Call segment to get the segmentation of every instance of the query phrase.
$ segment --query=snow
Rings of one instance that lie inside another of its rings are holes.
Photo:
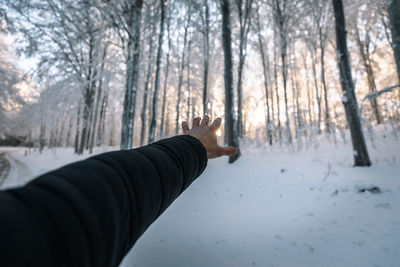
[[[41,155],[37,150],[20,147],[0,147],[0,151],[7,152],[6,157],[9,161],[11,165],[11,169],[9,174],[0,188],[3,189],[11,188],[22,185],[37,176],[72,162],[84,159],[92,155],[88,154],[80,155],[75,155],[72,148],[45,149]],[[94,154],[105,152],[118,149],[115,147],[107,147],[105,148],[98,148],[94,149]]]
[[[316,146],[305,151],[295,152],[285,152],[276,147],[272,150],[267,146],[263,148],[242,148],[242,156],[234,165],[229,165],[226,158],[210,160],[206,170],[170,207],[145,233],[126,257],[121,266],[192,266],[352,266],[398,266],[400,258],[400,144],[390,133],[375,129],[375,146],[368,145],[373,165],[369,167],[353,167],[353,151],[350,145],[340,144],[336,147],[323,140]],[[35,175],[86,156],[73,156],[71,149],[59,149],[54,153],[48,150],[41,155],[33,153],[25,157],[22,150],[12,152],[11,156],[27,165],[30,171]]]

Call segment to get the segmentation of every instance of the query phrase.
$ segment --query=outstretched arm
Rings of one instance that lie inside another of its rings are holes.
[[[205,125],[199,125],[184,135],[162,140],[141,148],[131,150],[106,153],[71,164],[41,176],[21,188],[0,192],[0,261],[2,266],[117,266],[139,237],[151,224],[205,169],[207,162],[207,145],[214,128],[209,128],[205,132]],[[211,142],[211,149],[217,145]]]

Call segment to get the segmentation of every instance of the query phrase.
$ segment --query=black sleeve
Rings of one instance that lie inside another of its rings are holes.
[[[162,140],[137,149],[105,153],[71,164],[41,176],[21,188],[0,192],[0,266],[118,266],[126,254],[140,236],[157,218],[205,169],[207,162],[207,156],[204,147],[196,138],[187,135],[184,135]]]

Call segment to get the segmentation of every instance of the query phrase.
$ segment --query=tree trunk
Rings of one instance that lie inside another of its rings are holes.
[[[104,91],[103,97],[102,98],[100,112],[100,117],[99,121],[100,125],[99,124],[98,131],[96,145],[99,146],[104,143],[105,123],[105,118],[108,102],[108,92],[109,88],[107,83],[106,86],[103,91]]]
[[[131,9],[131,14],[128,26],[129,29],[128,36],[127,46],[126,71],[125,92],[124,99],[122,120],[121,139],[121,149],[128,149],[132,148],[133,133],[136,103],[136,99],[137,91],[140,54],[140,39],[141,19],[141,15],[143,0],[136,0]]]
[[[319,27],[319,39],[320,51],[321,71],[321,79],[324,91],[325,112],[325,124],[326,132],[329,133],[331,132],[330,127],[330,115],[329,110],[328,95],[326,82],[325,73],[325,58],[324,60],[325,52],[325,43],[321,27]]]
[[[71,118],[73,117],[69,118],[69,122],[68,127],[66,138],[65,147],[69,147],[70,145],[72,130],[73,126],[72,128],[73,124],[73,118]]]
[[[350,131],[352,140],[354,161],[354,166],[370,166],[371,164],[368,153],[361,124],[359,110],[354,88],[354,84],[352,78],[350,62],[347,45],[346,36],[345,19],[342,0],[332,0],[335,18],[336,40],[338,62],[340,73],[340,78],[343,94],[343,102],[345,109],[346,117]]]
[[[45,139],[46,125],[42,123],[41,124],[40,128],[39,143],[39,153],[41,154],[44,148],[45,144]]]
[[[91,106],[90,95],[90,87],[85,90],[83,107],[82,124],[82,130],[81,135],[80,142],[77,154],[83,154],[84,149],[86,144],[88,130],[89,124],[89,118]]]
[[[312,98],[310,93],[311,89],[310,86],[310,82],[308,74],[306,74],[306,79],[307,97],[307,106],[308,110],[307,111],[308,115],[309,125],[313,125],[313,119],[312,117],[313,109],[311,106],[312,101],[311,100]],[[302,58],[305,70],[308,70],[307,62],[306,58],[306,54],[305,50],[302,54]]]
[[[154,92],[153,96],[152,111],[152,117],[150,122],[149,135],[148,142],[150,143],[154,141],[155,137],[155,132],[158,107],[158,96],[159,92],[160,74],[161,63],[162,53],[162,48],[164,32],[165,10],[165,0],[160,0],[161,17],[160,20],[160,30],[158,42],[158,46],[156,62],[156,72]]]
[[[318,113],[317,128],[318,134],[322,133],[321,132],[321,120],[322,114],[321,101],[321,97],[320,92],[318,86],[317,74],[316,70],[315,49],[311,48],[310,49],[312,61],[312,69],[314,81],[315,91],[315,95],[317,102]]]
[[[77,111],[76,127],[76,131],[74,145],[74,152],[75,154],[79,154],[79,142],[80,130],[80,126],[81,108],[81,103],[79,103]]]
[[[208,84],[209,62],[210,50],[209,39],[210,25],[209,11],[208,0],[204,0],[205,11],[205,15],[203,29],[204,33],[203,42],[203,64],[204,68],[203,85],[203,94],[202,98],[203,110],[203,116],[207,114],[209,114],[208,105]]]
[[[238,137],[235,126],[234,105],[233,73],[232,50],[231,30],[230,15],[230,9],[229,0],[221,0],[222,22],[222,39],[224,54],[224,72],[225,94],[225,139],[228,145],[236,147],[238,150],[237,154],[229,157],[229,163],[232,163],[238,159],[240,155]]]
[[[147,106],[149,90],[149,85],[152,74],[153,52],[153,36],[156,30],[154,25],[151,27],[153,28],[149,36],[150,40],[149,41],[148,62],[148,65],[146,79],[144,85],[144,90],[142,106],[141,115],[141,127],[140,142],[140,146],[143,146],[145,142],[146,124]]]
[[[368,84],[370,93],[373,93],[377,91],[376,86],[372,65],[370,51],[369,47],[370,43],[370,35],[363,41],[361,39],[360,33],[357,25],[355,25],[355,37],[356,41],[359,51],[360,55],[367,77]],[[376,96],[369,99],[371,104],[372,110],[376,120],[377,124],[381,124],[381,118],[379,109]],[[367,31],[365,35],[369,35]]]
[[[190,110],[192,94],[191,89],[190,68],[190,64],[191,48],[192,40],[190,40],[188,46],[187,72],[187,90],[188,94],[187,103],[187,108],[186,121],[190,122]]]
[[[189,4],[189,10],[188,10],[186,23],[184,29],[184,38],[182,54],[179,70],[178,77],[179,75],[178,82],[178,86],[177,91],[178,89],[177,96],[176,113],[175,128],[175,134],[179,134],[179,128],[180,110],[181,92],[183,80],[183,73],[185,65],[186,48],[187,44],[187,39],[188,29],[191,19],[191,7]]]
[[[99,83],[97,87],[97,95],[95,103],[95,107],[93,113],[94,114],[93,121],[92,130],[89,147],[89,153],[91,154],[93,151],[95,136],[98,118],[99,109],[101,102],[102,98],[102,94],[103,88],[102,89],[103,83],[102,84],[104,72],[105,61],[107,54],[107,50],[108,46],[106,45],[103,50],[103,52],[100,70],[101,77],[99,77]]]
[[[169,15],[167,24],[168,40],[168,52],[166,56],[166,61],[165,74],[163,88],[163,89],[162,110],[160,126],[159,138],[162,138],[165,133],[165,126],[164,128],[165,122],[165,115],[166,105],[167,89],[167,85],[169,72],[170,58],[171,43],[170,30],[170,19],[171,15]]]
[[[55,146],[60,147],[62,146],[64,139],[63,141],[64,132],[66,124],[66,122],[64,118],[64,116],[62,116],[60,120],[61,120],[60,130],[58,132],[56,136],[57,136],[57,145]]]
[[[237,105],[238,113],[237,128],[238,136],[241,138],[244,134],[243,111],[243,106],[242,108],[243,100],[242,92],[243,90],[243,73],[246,56],[247,42],[248,33],[250,28],[250,16],[252,0],[245,0],[245,8],[243,12],[242,1],[236,1],[238,9],[239,17],[239,59],[238,67],[237,98]]]
[[[278,27],[279,33],[280,49],[281,63],[281,67],[283,86],[284,92],[285,108],[287,135],[289,144],[292,144],[292,136],[290,126],[290,118],[288,108],[287,84],[287,74],[288,70],[287,65],[287,34],[285,30],[287,26],[286,18],[288,14],[284,14],[280,3],[278,0],[273,1],[274,9],[275,22]],[[284,8],[286,3],[284,3],[283,8]]]
[[[84,150],[89,148],[89,139],[91,135],[92,127],[94,98],[96,90],[97,71],[96,52],[96,42],[93,35],[92,25],[89,24],[90,37],[89,42],[89,62],[87,80],[87,88],[85,94],[85,103],[87,106],[87,116],[84,112],[84,122],[82,132],[82,139],[85,142],[81,142],[80,153],[81,155]]]
[[[281,133],[281,129],[280,110],[280,102],[278,84],[278,69],[277,67],[278,63],[278,59],[275,45],[274,46],[274,76],[275,90],[277,105],[277,118],[278,122],[277,126],[278,130],[278,134],[280,141],[282,138]],[[274,41],[275,39],[275,30],[274,32]],[[275,44],[275,40],[274,43]]]
[[[396,65],[397,69],[397,73],[399,82],[400,84],[400,0],[387,0],[388,6],[388,10],[390,21],[390,27],[392,35],[392,47],[394,55]]]
[[[269,63],[265,62],[270,60],[267,58],[266,60],[265,55],[264,46],[262,41],[261,30],[260,20],[259,16],[258,7],[256,10],[256,23],[257,29],[258,43],[260,51],[262,64],[263,68],[264,83],[265,91],[266,106],[267,114],[266,128],[267,132],[267,136],[269,144],[272,145],[273,140],[272,139],[272,128],[270,114],[269,90],[268,85],[268,75],[269,69],[267,65]],[[268,53],[267,56],[268,58]]]

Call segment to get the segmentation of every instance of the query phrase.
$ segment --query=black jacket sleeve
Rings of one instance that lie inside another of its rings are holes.
[[[129,150],[105,153],[66,166],[43,175],[23,187],[0,192],[0,266],[117,266],[139,237],[157,218],[205,169],[207,162],[206,152],[202,144],[195,138],[188,135],[184,135],[162,140],[140,148]]]

